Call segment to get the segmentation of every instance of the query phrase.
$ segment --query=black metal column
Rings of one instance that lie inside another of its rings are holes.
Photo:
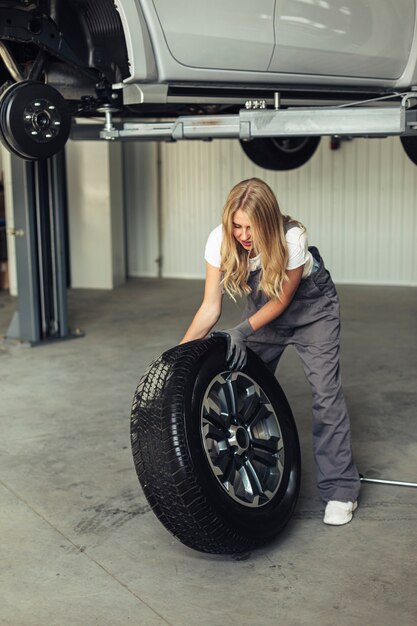
[[[9,328],[7,338],[16,339],[33,344],[69,337],[67,310],[67,245],[66,222],[67,201],[64,152],[49,159],[35,162],[26,162],[12,155],[12,175],[13,203],[15,227],[11,233],[15,235],[18,296],[18,311]]]

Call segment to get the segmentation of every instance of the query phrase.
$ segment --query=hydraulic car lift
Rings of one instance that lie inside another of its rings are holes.
[[[411,107],[412,101],[417,99],[417,89],[403,94],[395,94],[367,102],[350,103],[331,107],[305,107],[281,108],[279,93],[275,93],[275,105],[273,109],[268,109],[264,100],[248,100],[244,108],[234,115],[209,115],[181,116],[172,121],[140,122],[127,122],[115,125],[113,118],[118,110],[110,105],[99,110],[105,115],[105,126],[100,132],[97,125],[88,124],[74,125],[71,134],[72,139],[83,139],[88,135],[107,140],[137,141],[142,140],[152,140],[175,141],[186,139],[228,139],[235,138],[245,141],[258,138],[270,137],[325,136],[376,137],[417,135],[417,110]],[[387,102],[393,98],[401,100],[394,104]]]

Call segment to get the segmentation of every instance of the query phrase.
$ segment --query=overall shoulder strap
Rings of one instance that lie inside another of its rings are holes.
[[[286,234],[291,228],[298,227],[298,224],[295,222],[288,222],[284,224],[284,229]]]

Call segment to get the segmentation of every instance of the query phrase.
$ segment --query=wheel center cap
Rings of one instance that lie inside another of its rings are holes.
[[[37,130],[45,130],[49,128],[51,124],[51,118],[48,112],[44,110],[43,110],[36,113],[33,118],[34,125]]]
[[[229,441],[230,446],[236,448],[237,453],[240,454],[244,452],[248,449],[250,444],[250,440],[249,435],[247,431],[243,426],[237,425],[231,425],[229,429],[230,434]]]

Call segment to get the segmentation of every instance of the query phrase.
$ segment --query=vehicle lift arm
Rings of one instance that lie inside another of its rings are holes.
[[[100,110],[105,116],[105,124],[103,129],[99,132],[97,124],[75,124],[71,134],[71,139],[82,139],[92,133],[101,139],[127,141],[154,140],[171,141],[199,139],[239,139],[244,141],[263,137],[328,136],[333,135],[355,137],[383,137],[395,135],[417,135],[417,109],[410,108],[412,100],[417,100],[417,90],[403,94],[400,103],[388,104],[380,100],[371,106],[363,106],[341,105],[333,107],[307,107],[279,108],[279,94],[275,94],[275,109],[266,109],[265,101],[259,100],[248,101],[245,108],[234,115],[207,115],[181,116],[171,121],[139,122],[124,122],[115,126],[112,120],[118,109],[103,106]]]

